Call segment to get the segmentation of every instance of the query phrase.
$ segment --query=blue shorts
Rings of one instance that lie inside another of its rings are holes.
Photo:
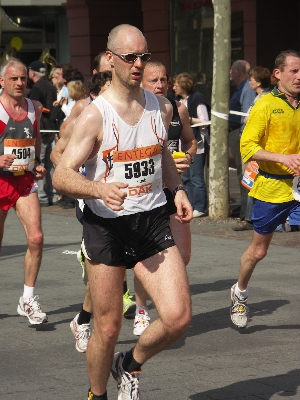
[[[275,231],[276,227],[281,224],[285,223],[287,218],[293,216],[293,225],[300,225],[300,202],[294,200],[289,202],[279,203],[271,203],[253,199],[253,210],[251,220],[253,223],[253,228],[257,233],[262,234],[269,234]]]

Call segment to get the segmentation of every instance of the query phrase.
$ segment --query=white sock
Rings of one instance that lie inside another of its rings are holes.
[[[29,298],[34,296],[34,287],[32,287],[26,286],[24,283],[23,299],[23,301],[27,301]]]
[[[136,305],[136,315],[138,315],[141,309],[142,310],[144,310],[147,314],[148,312],[148,308],[145,304],[145,306],[140,306]]]
[[[248,287],[244,290],[240,290],[238,286],[238,282],[235,287],[235,293],[238,298],[243,301],[245,301],[247,299],[248,295]]]

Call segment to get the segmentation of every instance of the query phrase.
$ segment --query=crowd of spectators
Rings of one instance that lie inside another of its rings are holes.
[[[82,73],[68,62],[60,63],[47,72],[47,65],[35,60],[28,67],[28,81],[27,96],[32,99],[40,101],[43,106],[43,112],[41,122],[41,132],[42,140],[41,161],[47,170],[47,175],[39,184],[39,198],[42,208],[57,204],[67,208],[75,207],[72,199],[67,201],[57,194],[51,183],[54,167],[50,159],[50,154],[59,137],[58,132],[64,120],[68,118],[73,107],[77,101],[86,98],[86,90]],[[189,170],[182,175],[183,182],[187,190],[189,199],[193,207],[193,218],[207,216],[207,185],[206,181],[209,149],[209,125],[204,125],[210,121],[210,92],[204,72],[192,73],[183,72],[173,77],[168,75],[168,84],[167,97],[181,102],[187,107],[190,117],[190,125],[203,124],[192,128],[193,132],[198,144],[197,153]],[[261,97],[260,90],[264,89],[263,94],[275,85],[276,81],[266,68],[256,67],[251,70],[248,62],[244,60],[237,60],[232,65],[229,76],[232,84],[232,94],[229,107],[234,111],[250,112],[251,105]],[[239,141],[247,119],[238,115],[230,115],[229,120],[229,142],[230,152],[233,156],[237,169],[238,181],[240,185],[245,168],[241,160],[239,146]],[[249,221],[249,213],[246,221],[245,216],[247,205],[247,190],[241,184],[241,206],[234,210],[231,216],[240,218],[232,228],[236,230],[252,229],[251,221]],[[93,69],[92,73],[96,73],[102,53],[93,59]],[[268,76],[261,85],[260,79],[263,72]],[[253,82],[250,86],[249,79]]]

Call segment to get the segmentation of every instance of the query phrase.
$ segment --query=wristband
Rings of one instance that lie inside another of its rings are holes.
[[[39,162],[38,163],[38,164],[42,164],[41,163],[40,157],[36,156],[35,159],[35,161]]]
[[[185,153],[185,154],[190,156],[191,160],[191,164],[195,163],[194,162],[194,158],[188,151],[186,152]]]
[[[184,186],[180,185],[176,187],[172,192],[173,197],[175,198],[177,192],[181,190],[183,190],[187,195],[187,191]]]

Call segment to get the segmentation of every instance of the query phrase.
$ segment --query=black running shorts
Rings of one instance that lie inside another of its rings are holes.
[[[150,211],[142,212],[134,214],[122,216],[115,218],[105,218],[95,215],[86,204],[83,213],[83,250],[91,261],[111,266],[126,266],[126,268],[133,268],[137,262],[144,260],[166,249],[175,245],[169,224],[169,216],[166,210],[165,206],[156,208]]]

